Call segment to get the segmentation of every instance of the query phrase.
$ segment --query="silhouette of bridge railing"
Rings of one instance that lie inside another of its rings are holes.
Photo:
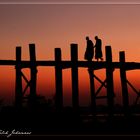
[[[29,87],[30,89],[29,104],[34,105],[36,101],[37,96],[36,92],[37,74],[37,67],[40,66],[53,66],[55,69],[55,84],[56,88],[55,99],[55,105],[57,110],[61,110],[63,107],[63,83],[62,78],[63,70],[70,68],[71,68],[72,86],[72,104],[74,109],[77,110],[79,107],[79,95],[78,74],[78,68],[82,67],[87,68],[88,68],[90,84],[91,100],[91,107],[94,115],[95,113],[96,115],[96,99],[101,99],[105,98],[107,99],[108,107],[108,112],[111,117],[113,115],[114,105],[114,88],[113,75],[114,69],[119,69],[120,71],[120,75],[122,91],[122,98],[124,110],[124,114],[127,115],[129,114],[129,103],[128,84],[136,93],[137,95],[136,104],[138,100],[140,95],[140,94],[134,87],[127,79],[126,74],[127,71],[131,70],[140,69],[140,63],[130,62],[125,62],[125,52],[123,51],[122,50],[119,54],[120,58],[120,62],[112,62],[112,53],[111,46],[107,46],[105,47],[106,51],[106,60],[101,62],[89,61],[82,61],[78,60],[78,45],[76,44],[71,44],[71,60],[67,61],[62,60],[61,52],[61,48],[55,48],[55,57],[53,61],[37,61],[36,59],[35,44],[29,44],[30,60],[31,61],[25,61],[21,60],[21,47],[16,47],[16,60],[0,60],[0,65],[8,65],[15,66],[16,70],[16,82],[15,89],[16,87],[15,94],[15,103],[16,107],[21,107],[25,92]],[[94,74],[94,70],[104,69],[102,68],[106,69],[106,79],[103,81]],[[21,70],[25,68],[30,68],[30,72],[31,78],[29,81]],[[97,96],[102,88],[104,86],[107,90],[107,95],[105,96]],[[94,79],[98,80],[101,84],[101,86],[95,92],[95,84]],[[25,88],[26,89],[23,89],[22,82],[22,78],[24,79],[27,84]]]

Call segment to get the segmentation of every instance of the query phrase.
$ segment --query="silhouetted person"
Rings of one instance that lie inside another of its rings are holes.
[[[95,36],[96,43],[95,46],[95,60],[96,58],[98,62],[100,58],[101,61],[103,61],[102,54],[102,43],[101,39],[98,38],[98,36]]]
[[[86,37],[87,43],[87,48],[86,49],[84,58],[89,61],[91,61],[93,59],[94,55],[94,45],[92,41],[90,40],[88,36]]]

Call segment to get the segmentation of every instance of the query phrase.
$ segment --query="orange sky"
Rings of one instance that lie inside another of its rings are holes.
[[[116,4],[108,5],[101,5],[87,4],[83,5],[71,4],[59,5],[55,4],[51,5],[50,4],[38,5],[7,5],[0,5],[0,20],[1,18],[0,27],[0,59],[15,59],[15,46],[22,46],[23,53],[22,58],[27,60],[29,59],[28,46],[29,43],[36,43],[37,60],[54,60],[54,48],[59,47],[62,49],[62,58],[69,61],[70,55],[70,43],[78,43],[79,49],[79,59],[82,60],[84,55],[86,45],[85,36],[89,36],[95,43],[94,36],[97,35],[102,39],[103,43],[103,54],[105,54],[105,45],[111,45],[113,53],[113,61],[119,61],[119,51],[126,51],[126,61],[135,61],[139,62],[140,42],[139,35],[140,37],[140,5],[114,5]],[[38,92],[51,97],[54,92],[54,75],[51,75],[54,73],[54,69],[44,68],[39,68],[38,88]],[[11,97],[14,91],[14,67],[2,67],[0,70],[0,81],[2,86],[0,87],[2,96],[7,96]],[[82,100],[81,102],[85,104],[89,102],[88,75],[86,69],[80,69],[79,72],[80,77],[79,81],[82,88],[80,90],[80,98],[87,98],[88,100]],[[70,90],[70,71],[68,70],[64,72],[64,91],[65,99],[71,97],[66,95],[66,91]],[[134,84],[138,88],[140,72],[139,71],[133,72],[135,73],[129,72],[128,75],[131,82],[132,80]],[[114,74],[115,89],[119,89],[117,92],[120,92],[119,79],[119,72],[116,70]],[[101,71],[96,74],[102,76],[103,71]],[[12,91],[9,94],[9,89]],[[116,95],[120,97],[120,94]],[[71,101],[68,99],[67,102]]]

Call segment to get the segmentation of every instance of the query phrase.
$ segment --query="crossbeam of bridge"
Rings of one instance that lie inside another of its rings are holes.
[[[80,67],[83,68],[93,67],[94,69],[95,70],[102,69],[107,67],[107,63],[106,62],[102,62],[90,61],[92,62],[84,61],[78,61],[77,60],[76,65],[79,69]],[[127,70],[131,70],[140,69],[140,63],[138,62],[125,62],[124,64],[123,62],[123,67]],[[35,62],[36,66],[56,66],[57,64],[57,62],[55,61],[48,61],[40,60]],[[0,60],[0,66],[15,66],[16,64],[16,60]],[[64,61],[61,61],[60,65],[62,68],[63,69],[71,68],[73,64],[72,62],[67,60],[62,60]],[[27,60],[22,60],[21,63],[21,67],[23,68],[27,68],[31,66],[31,62]],[[122,64],[119,62],[113,62],[111,63],[112,67],[112,68],[116,69],[120,69]]]

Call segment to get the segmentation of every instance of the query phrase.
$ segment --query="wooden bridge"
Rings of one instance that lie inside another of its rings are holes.
[[[37,67],[40,66],[53,66],[55,69],[55,84],[56,88],[55,99],[55,105],[57,110],[61,110],[63,107],[63,87],[62,74],[64,73],[61,71],[66,69],[71,68],[72,76],[71,74],[72,80],[72,102],[73,108],[77,110],[79,107],[79,96],[78,75],[78,68],[83,67],[88,69],[89,75],[90,84],[91,100],[91,107],[94,114],[96,113],[96,99],[103,98],[107,99],[109,114],[110,116],[113,115],[114,105],[114,90],[113,73],[114,69],[119,69],[120,71],[120,75],[122,91],[122,98],[124,110],[124,114],[127,115],[129,114],[129,101],[128,84],[136,93],[137,95],[136,104],[140,96],[140,93],[134,87],[127,79],[126,74],[127,71],[131,70],[140,69],[140,63],[130,62],[125,62],[125,52],[123,51],[122,50],[119,54],[119,62],[112,62],[112,53],[111,46],[107,46],[105,47],[106,51],[106,60],[101,62],[89,61],[79,61],[78,58],[78,45],[76,44],[71,44],[71,60],[67,61],[62,60],[61,53],[61,49],[59,48],[55,48],[55,57],[53,61],[37,61],[36,59],[35,44],[29,44],[30,60],[31,61],[23,61],[21,58],[21,47],[16,47],[16,60],[0,60],[0,65],[10,65],[15,66],[16,75],[15,98],[15,103],[16,107],[21,107],[23,101],[24,95],[27,89],[30,88],[30,95],[28,99],[30,103],[30,104],[34,105],[36,101],[37,96],[36,94],[37,72]],[[97,77],[94,73],[95,70],[104,69],[102,68],[106,69],[106,79],[103,81]],[[29,68],[30,70],[31,79],[29,81],[21,70],[25,68]],[[107,92],[105,96],[97,96],[102,88],[103,87],[105,87]],[[97,79],[101,84],[101,86],[95,92],[95,84],[94,80]],[[25,88],[26,89],[23,89],[22,82],[22,78],[24,79],[27,84]]]

